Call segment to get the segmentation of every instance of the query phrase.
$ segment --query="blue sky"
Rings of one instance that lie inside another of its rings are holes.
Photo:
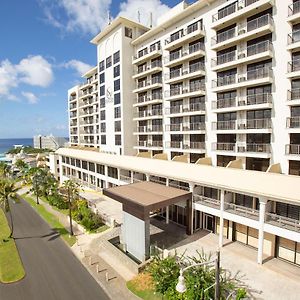
[[[67,90],[82,80],[80,76],[88,67],[96,64],[96,48],[88,41],[107,24],[107,10],[114,18],[119,14],[136,19],[138,9],[141,14],[141,19],[147,24],[151,10],[154,15],[154,20],[160,14],[167,11],[169,7],[176,5],[180,1],[162,0],[127,0],[123,2],[112,0],[10,0],[0,2],[0,34],[1,38],[0,55],[0,138],[12,138],[31,137],[36,134],[52,134],[60,136],[68,136],[67,103]]]

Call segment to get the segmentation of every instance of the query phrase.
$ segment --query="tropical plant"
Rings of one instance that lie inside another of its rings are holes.
[[[73,231],[72,218],[72,202],[74,201],[75,197],[78,197],[79,195],[79,184],[71,180],[67,180],[63,183],[61,191],[67,196],[69,212],[70,230],[70,234],[73,235],[74,235]]]
[[[13,219],[9,200],[11,199],[13,200],[17,200],[17,195],[16,193],[18,189],[15,185],[15,182],[11,180],[5,179],[1,179],[0,182],[0,204],[9,215],[10,216],[11,232],[9,238],[13,237],[14,227]]]
[[[25,163],[22,159],[18,159],[15,163],[14,165],[21,171],[23,171],[23,170],[28,168],[28,164]]]
[[[3,177],[8,178],[10,174],[11,170],[11,168],[8,164],[4,162],[0,162],[0,177]]]

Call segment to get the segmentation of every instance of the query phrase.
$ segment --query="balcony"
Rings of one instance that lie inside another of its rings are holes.
[[[175,115],[177,114],[181,116],[183,115],[187,115],[203,113],[204,115],[205,111],[205,103],[192,103],[188,105],[181,105],[171,106],[170,108],[166,108],[164,112],[168,115]]]
[[[180,46],[180,45],[196,39],[200,37],[205,35],[202,23],[200,21],[196,23],[181,30],[180,30],[174,34],[170,35],[170,37],[165,40],[165,50],[169,50],[174,47]]]
[[[205,142],[199,142],[192,141],[188,142],[184,142],[183,145],[183,149],[190,149],[194,151],[197,151],[198,150],[202,152],[205,152],[206,147],[205,146]]]
[[[300,127],[300,116],[296,116],[294,117],[288,117],[286,121],[286,124],[287,128],[291,129],[299,129]],[[296,130],[298,131],[300,130]]]
[[[77,113],[75,112],[70,112],[70,118],[72,119],[73,118],[77,118]]]
[[[223,121],[213,122],[212,125],[213,130],[231,130],[237,130],[237,124],[236,120],[226,120],[228,121]]]
[[[132,92],[135,93],[142,92],[146,90],[151,89],[162,87],[162,77],[154,77],[150,80],[139,81],[137,84],[137,88]]]
[[[287,70],[288,72],[287,77],[290,78],[300,78],[300,59],[295,59],[297,60],[294,60],[290,62],[288,62],[288,70]]]
[[[289,5],[288,10],[288,16],[287,21],[291,23],[297,23],[300,17],[300,1],[295,1],[295,2]]]
[[[244,75],[240,75],[234,74],[226,76],[220,77],[216,80],[212,80],[212,87],[214,92],[224,91],[228,90],[235,89],[242,87],[255,86],[273,82],[273,73],[272,68],[268,67],[259,68],[254,70],[249,71]]]
[[[286,147],[285,154],[288,155],[300,155],[300,144],[287,144]]]
[[[138,111],[135,115],[134,119],[141,119],[145,118],[147,119],[156,118],[161,116],[162,118],[162,109],[152,109],[150,110],[146,110]]]
[[[238,125],[238,129],[241,130],[245,129],[250,130],[255,130],[266,129],[268,130],[272,128],[272,120],[269,118],[264,118],[260,119],[247,119],[245,123],[245,121],[240,121]]]
[[[173,132],[177,132],[194,131],[204,131],[205,129],[205,123],[203,122],[199,123],[201,122],[193,123],[187,122],[185,123],[181,123],[171,124],[165,125],[166,131]]]
[[[300,30],[296,30],[289,34],[288,35],[288,43],[287,50],[294,51],[299,50],[300,46]]]
[[[235,152],[236,150],[236,144],[234,143],[223,143],[217,142],[219,143],[214,143],[212,144],[212,148],[214,151],[218,151]]]
[[[138,147],[149,148],[162,148],[163,146],[163,142],[162,140],[154,141],[141,140],[139,141],[138,142]]]
[[[172,53],[167,56],[164,57],[164,62],[166,67],[171,67],[182,63],[187,60],[191,59],[195,59],[205,55],[205,48],[204,43],[198,42],[198,43],[188,46],[183,47],[181,50]]]
[[[246,41],[251,39],[253,36],[258,37],[266,34],[274,30],[273,23],[273,19],[271,15],[267,14],[247,22],[239,25],[224,32],[218,34],[212,38],[211,45],[211,50],[216,50],[228,47],[238,43],[242,40]]]
[[[300,220],[293,219],[291,218],[285,217],[272,213],[266,213],[266,220],[265,222],[271,225],[273,225],[284,229],[291,230],[296,232],[300,232]]]
[[[220,200],[215,199],[211,198],[196,194],[193,194],[193,201],[195,204],[199,204],[207,206],[218,209],[220,209]]]
[[[163,126],[161,125],[148,125],[146,126],[138,126],[135,131],[134,133],[137,134],[151,134],[155,133],[162,134],[163,130]]]
[[[224,208],[225,212],[235,214],[243,217],[252,219],[257,220],[259,219],[259,211],[255,209],[250,208],[232,203],[225,202]]]
[[[75,102],[77,100],[77,96],[75,95],[70,95],[69,100],[69,102]]]
[[[240,0],[233,3],[212,16],[212,29],[216,29],[227,26],[231,22],[236,19],[239,19],[243,17],[247,17],[249,15],[253,12],[257,13],[264,10],[273,5],[273,0]]]
[[[160,56],[162,53],[161,47],[159,44],[155,44],[155,45],[148,47],[141,51],[138,51],[138,54],[134,56],[133,55],[132,62],[134,64],[139,64],[147,60]]]
[[[293,88],[295,89],[288,90],[287,101],[288,99],[288,105],[300,105],[300,88]]]
[[[196,82],[198,83],[191,83],[190,85],[181,87],[172,88],[171,90],[167,91],[165,91],[165,100],[172,100],[181,99],[187,97],[191,97],[196,96],[205,95],[205,84],[201,82]]]
[[[137,97],[137,98],[134,102],[134,106],[144,106],[150,104],[157,104],[162,102],[163,101],[163,97],[162,93],[153,93],[149,96],[141,96]]]
[[[273,44],[268,40],[257,43],[257,44],[249,46],[247,48],[239,50],[240,51],[235,50],[225,54],[217,56],[217,57],[212,59],[211,63],[213,71],[219,71],[228,69],[238,65],[252,62],[256,62],[265,59],[273,57]]]
[[[147,64],[137,67],[135,72],[134,73],[133,78],[135,79],[152,74],[158,72],[160,72],[162,69],[162,62],[161,60],[157,60]]]
[[[165,82],[167,83],[171,83],[180,82],[184,80],[193,78],[206,75],[205,74],[205,67],[204,63],[199,62],[194,64],[193,64],[186,68],[183,68],[177,69],[165,74]]]

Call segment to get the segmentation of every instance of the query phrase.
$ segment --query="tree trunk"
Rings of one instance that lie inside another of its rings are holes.
[[[36,187],[36,204],[40,204],[39,203],[38,191],[37,186]]]
[[[73,237],[74,234],[73,231],[72,222],[71,207],[71,200],[70,193],[70,189],[68,189],[68,195],[69,209],[69,213],[70,229],[70,233]]]
[[[9,238],[13,238],[13,234],[14,228],[13,220],[10,206],[9,201],[8,199],[6,200],[7,202],[8,211],[10,218],[11,232]]]

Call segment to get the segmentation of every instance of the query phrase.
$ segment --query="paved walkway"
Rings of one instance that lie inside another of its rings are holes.
[[[300,268],[281,261],[277,259],[273,259],[266,262],[261,266],[256,263],[257,251],[249,247],[240,244],[236,242],[227,241],[227,245],[221,249],[221,267],[230,271],[232,276],[242,281],[249,288],[253,299],[280,300],[299,300],[300,280]],[[200,231],[173,246],[172,249],[176,249],[178,254],[185,252],[189,257],[197,254],[196,252],[202,249],[207,253],[210,252],[214,253],[218,247],[218,236],[214,234],[204,231]]]

